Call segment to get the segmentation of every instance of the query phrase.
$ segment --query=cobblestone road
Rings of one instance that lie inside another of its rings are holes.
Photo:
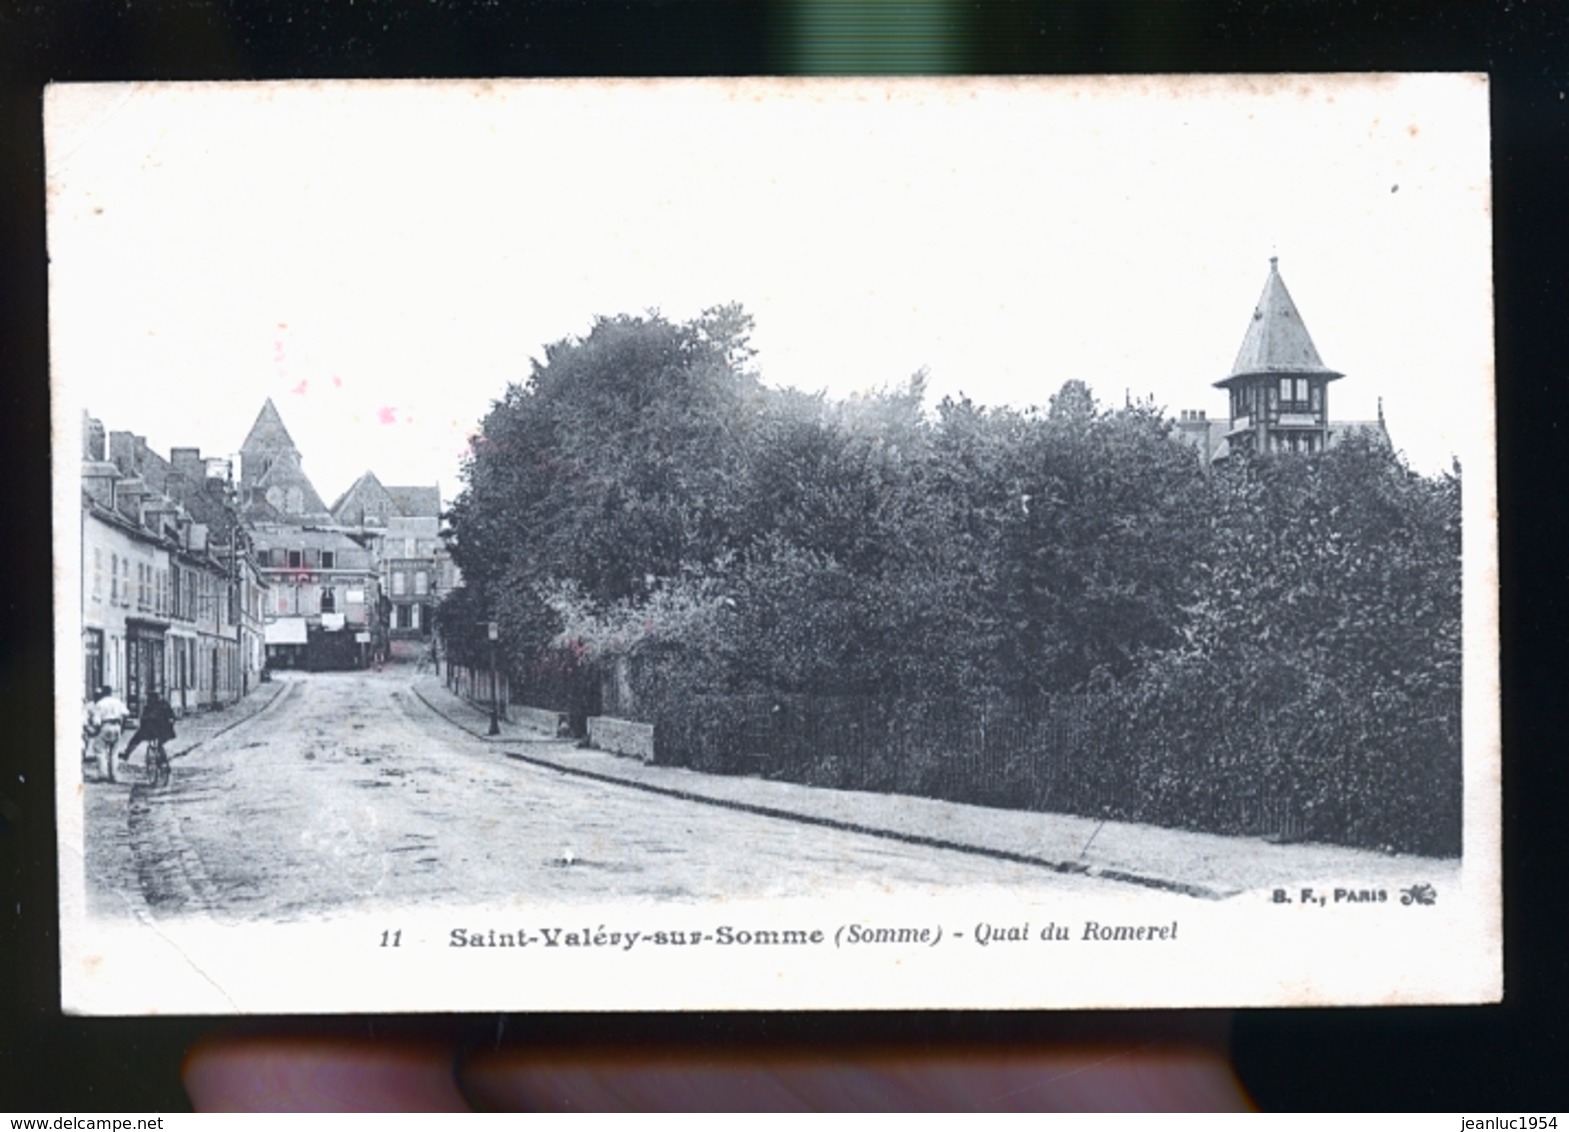
[[[89,905],[100,914],[209,912],[223,919],[284,920],[372,901],[482,902],[520,896],[548,901],[803,896],[856,885],[933,888],[990,884],[1052,891],[1100,889],[1101,883],[1013,863],[764,817],[561,775],[506,758],[496,747],[459,733],[411,694],[405,677],[391,672],[289,676],[276,704],[178,758],[167,788],[87,783]]]

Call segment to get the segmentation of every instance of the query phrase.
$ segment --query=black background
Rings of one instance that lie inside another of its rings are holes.
[[[1533,1110],[1563,1107],[1567,1091],[1564,847],[1566,592],[1564,431],[1569,428],[1565,218],[1569,195],[1569,5],[1539,1],[1456,2],[1039,0],[951,5],[943,27],[915,24],[867,57],[848,50],[816,64],[824,70],[922,73],[937,63],[970,73],[1484,70],[1492,79],[1505,761],[1506,1002],[1498,1008],[1241,1011],[1233,1044],[1240,1074],[1263,1108]],[[0,906],[0,1109],[133,1110],[185,1108],[178,1070],[185,1048],[218,1023],[204,1019],[76,1020],[59,1015],[52,780],[49,444],[41,90],[51,80],[782,74],[810,68],[790,43],[799,13],[790,2],[534,0],[364,0],[352,6],[308,0],[0,0],[0,454],[7,505],[0,588]],[[1067,1021],[1058,1014],[937,1014],[899,1016],[822,1014],[508,1018],[507,1029],[536,1043],[621,1042],[1008,1048],[1057,1034]],[[330,1025],[347,1034],[448,1031],[477,1037],[494,1032],[497,1018],[436,1020],[340,1019]]]

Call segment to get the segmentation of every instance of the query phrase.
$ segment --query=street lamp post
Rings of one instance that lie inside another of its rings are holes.
[[[497,641],[499,634],[499,627],[497,622],[493,620],[487,623],[487,633],[489,642],[491,666],[491,677],[490,716],[488,736],[499,736],[498,708],[499,694],[497,662]]]

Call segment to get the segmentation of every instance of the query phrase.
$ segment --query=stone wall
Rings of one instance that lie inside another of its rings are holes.
[[[646,763],[654,762],[654,725],[603,716],[593,716],[587,720],[589,745],[613,753],[637,758]]]
[[[569,733],[567,713],[541,708],[513,704],[509,709],[509,715],[516,722],[553,736],[561,737]]]

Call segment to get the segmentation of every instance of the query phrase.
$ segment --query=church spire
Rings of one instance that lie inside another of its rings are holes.
[[[265,402],[240,449],[242,453],[249,452],[256,453],[261,452],[276,453],[282,450],[298,451],[273,401],[269,396]]]
[[[327,509],[302,468],[302,458],[273,401],[268,397],[241,447],[241,489],[253,510],[261,500],[266,506],[250,515],[254,518],[267,511],[290,522],[328,517]]]

